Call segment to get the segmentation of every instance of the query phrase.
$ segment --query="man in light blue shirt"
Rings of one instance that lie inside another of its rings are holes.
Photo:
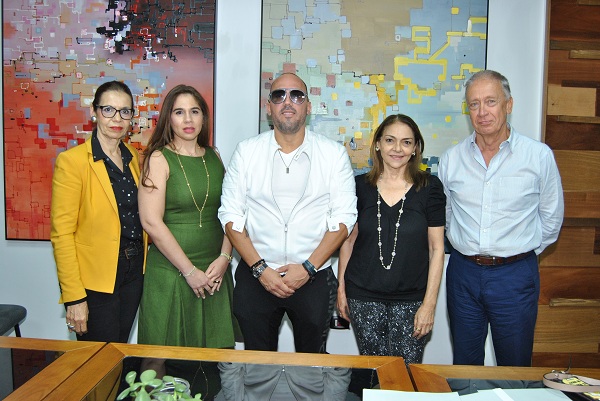
[[[513,106],[508,80],[498,72],[487,70],[474,74],[466,83],[466,100],[474,130],[473,134],[450,149],[440,158],[439,177],[444,185],[447,198],[447,237],[454,248],[448,264],[446,282],[454,364],[483,365],[485,339],[490,325],[497,365],[530,367],[539,293],[539,275],[537,257],[546,247],[556,241],[562,224],[564,208],[561,180],[553,154],[548,146],[518,133],[506,120]]]

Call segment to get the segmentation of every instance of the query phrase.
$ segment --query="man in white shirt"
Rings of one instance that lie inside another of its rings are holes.
[[[539,295],[539,277],[537,257],[546,247],[556,241],[562,224],[564,208],[561,180],[552,152],[548,146],[518,133],[506,120],[513,106],[508,80],[498,72],[487,70],[474,74],[466,83],[466,100],[474,133],[441,156],[438,175],[444,185],[447,198],[447,236],[454,249],[449,260],[446,279],[448,308],[452,338],[454,364],[483,365],[485,340],[490,325],[497,365],[530,367]]]
[[[243,334],[246,349],[277,351],[279,328],[283,316],[286,312],[292,323],[296,352],[325,352],[326,339],[337,289],[337,281],[331,267],[330,258],[352,230],[357,215],[354,179],[349,157],[341,144],[305,129],[305,120],[311,109],[306,85],[296,74],[284,73],[272,82],[267,110],[275,129],[239,143],[230,162],[224,181],[219,217],[230,240],[242,258],[236,270],[233,309]]]

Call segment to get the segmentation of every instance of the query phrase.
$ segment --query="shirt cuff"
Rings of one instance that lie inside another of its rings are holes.
[[[327,223],[328,231],[335,232],[340,230],[340,224],[344,224],[346,226],[348,234],[350,234],[356,221],[356,215],[348,214],[350,215],[336,215],[327,217]]]
[[[224,214],[220,216],[224,231],[225,227],[228,223],[232,223],[232,229],[238,232],[242,233],[244,230],[247,218],[247,213],[241,216],[234,214]]]
[[[64,306],[66,307],[76,305],[87,301],[87,297],[86,297],[79,300],[67,302],[64,302]]]

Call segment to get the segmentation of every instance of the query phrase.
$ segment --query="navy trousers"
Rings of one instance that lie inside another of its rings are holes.
[[[485,354],[484,347],[489,325],[496,357],[496,361],[499,366],[531,366],[534,332],[537,316],[540,287],[537,257],[533,252],[527,257],[516,262],[497,266],[481,266],[467,259],[457,251],[453,251],[450,257],[446,274],[447,296],[447,303],[453,347],[453,363],[464,365],[483,365]]]

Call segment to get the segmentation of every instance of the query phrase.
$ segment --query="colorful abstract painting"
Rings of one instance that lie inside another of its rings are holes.
[[[261,132],[270,128],[264,107],[273,78],[282,72],[295,72],[307,83],[312,110],[308,123],[312,130],[342,143],[346,146],[356,173],[366,172],[370,167],[369,152],[372,133],[387,115],[402,113],[411,116],[418,124],[425,138],[424,167],[436,175],[439,156],[444,150],[470,133],[469,119],[464,104],[464,83],[473,73],[485,68],[486,57],[488,0],[382,0],[376,1],[354,0],[320,1],[308,0],[263,0],[261,100],[262,104],[260,120]]]
[[[141,150],[151,133],[158,114],[161,98],[175,85],[183,83],[193,86],[203,94],[212,110],[215,46],[215,24],[216,0],[150,0],[57,1],[41,0],[4,0],[2,4],[3,34],[3,100],[6,239],[48,240],[50,235],[50,207],[53,164],[57,154],[84,141],[92,129],[89,109],[96,87],[110,80],[124,81],[131,89],[136,107],[133,131],[129,141]]]

